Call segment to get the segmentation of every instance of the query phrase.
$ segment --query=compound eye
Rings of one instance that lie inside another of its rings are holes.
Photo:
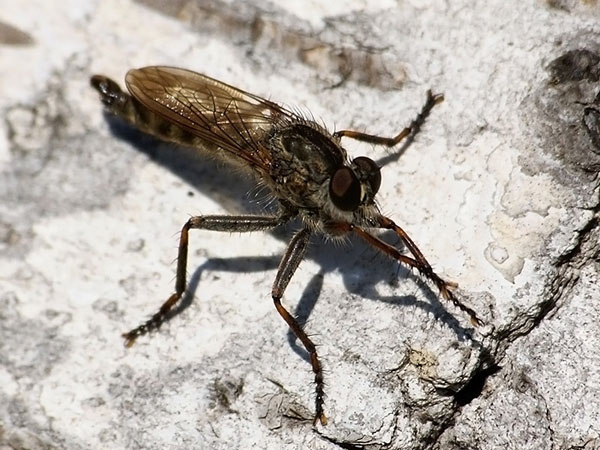
[[[381,183],[381,176],[380,169],[373,160],[367,157],[359,157],[353,160],[353,162],[360,170],[360,171],[366,175],[369,184],[373,195],[377,193],[380,187]]]
[[[344,211],[352,211],[356,210],[360,203],[361,199],[361,187],[360,182],[350,167],[341,167],[335,171],[330,181],[329,190],[330,197],[335,206]]]

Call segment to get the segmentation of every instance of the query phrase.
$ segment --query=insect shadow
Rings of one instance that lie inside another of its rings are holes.
[[[293,312],[299,324],[304,327],[321,295],[325,274],[337,271],[341,274],[346,291],[359,297],[404,307],[416,307],[432,314],[452,330],[460,341],[473,341],[472,329],[464,327],[447,309],[448,304],[441,301],[438,294],[418,275],[392,261],[359,239],[352,238],[344,245],[335,244],[315,235],[306,255],[306,259],[311,259],[321,267],[320,271],[314,275],[306,286]],[[170,171],[197,190],[218,201],[230,213],[264,213],[269,204],[263,206],[264,199],[251,199],[249,193],[256,192],[253,180],[241,177],[234,171],[223,170],[218,162],[198,155],[193,150],[174,144],[167,144],[128,125],[109,114],[105,114],[112,133],[117,137],[128,142],[152,160]],[[167,321],[179,314],[191,305],[204,272],[214,271],[239,272],[259,272],[277,269],[282,255],[222,258],[216,257],[209,258],[194,269],[188,283],[188,287],[180,301],[167,315]],[[412,279],[425,297],[424,301],[412,293],[387,296],[380,295],[375,287],[381,283],[395,284],[396,279]],[[273,236],[287,244],[294,229],[298,229],[300,222],[292,219],[289,223],[268,232]],[[309,353],[298,342],[292,330],[288,330],[287,339],[293,350],[305,360],[310,362]],[[378,162],[382,165],[397,160],[411,143],[409,138],[397,151],[383,155]],[[397,246],[402,246],[394,233],[386,232],[381,235]],[[270,286],[265,286],[264,293],[258,294],[266,301],[270,301]],[[290,304],[296,299],[289,299]]]

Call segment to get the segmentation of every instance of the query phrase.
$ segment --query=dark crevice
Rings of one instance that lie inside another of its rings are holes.
[[[475,374],[467,384],[454,395],[454,397],[457,403],[460,407],[467,405],[476,398],[480,396],[483,391],[486,382],[489,377],[496,374],[501,370],[501,366],[494,363]]]
[[[516,334],[509,339],[512,341],[522,335],[528,334],[540,324],[547,316],[551,314],[559,307],[560,299],[566,297],[570,291],[576,284],[579,279],[581,270],[585,265],[599,257],[600,253],[600,245],[597,238],[600,222],[597,214],[579,231],[577,243],[572,249],[559,257],[556,263],[557,273],[549,282],[547,293],[545,300],[538,304],[538,312],[531,326],[522,333]],[[596,213],[600,210],[600,204],[594,208]]]
[[[349,443],[338,443],[339,447],[346,450],[364,450],[365,448],[364,446],[360,445],[356,445]]]
[[[323,435],[322,437],[329,442],[337,446],[341,449],[348,450],[363,450],[366,448],[364,445],[356,444],[348,442],[339,442],[332,438]]]
[[[581,269],[588,263],[600,257],[600,245],[597,238],[600,225],[600,220],[597,214],[580,230],[576,245],[570,250],[558,258],[555,263],[556,275],[549,280],[543,301],[537,304],[531,314],[524,313],[510,328],[495,331],[495,339],[500,345],[495,354],[499,355],[504,354],[508,346],[520,337],[528,335],[533,330],[546,318],[560,307],[560,300],[566,296],[578,280]],[[500,371],[502,367],[495,362],[500,360],[489,355],[482,355],[481,368],[462,389],[453,394],[457,405],[461,407],[465,406],[481,395],[486,384],[487,379]],[[446,429],[451,428],[454,424],[454,420],[449,420],[443,426],[435,439],[431,442],[427,448],[433,448]],[[600,205],[592,209],[597,213],[600,209]],[[550,412],[546,411],[550,422]],[[549,426],[552,436],[554,430]],[[460,414],[460,409],[457,409],[456,414]]]
[[[593,209],[596,214],[579,232],[577,243],[569,251],[558,257],[554,264],[556,268],[555,275],[548,280],[547,287],[541,301],[529,310],[522,313],[520,318],[515,318],[511,326],[496,330],[495,339],[505,347],[520,337],[527,335],[534,329],[538,327],[543,320],[559,308],[560,299],[566,297],[578,280],[581,269],[588,263],[599,258],[600,254],[600,245],[597,241],[597,234],[600,227],[600,220],[597,213],[600,211],[600,205],[596,205]]]
[[[566,253],[559,258],[558,263],[560,265],[567,263],[567,264],[581,256],[582,248],[588,240],[590,234],[596,232],[600,224],[598,216],[596,216],[591,219],[579,233],[579,238],[577,243],[572,250]],[[596,246],[594,254],[590,255],[585,255],[583,259],[593,258],[597,258],[600,251],[600,249]],[[597,214],[600,210],[600,205],[594,209]]]

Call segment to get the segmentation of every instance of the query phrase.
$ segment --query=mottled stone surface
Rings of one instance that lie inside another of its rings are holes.
[[[598,174],[600,166],[600,9],[595,1],[529,2],[407,1],[285,2],[177,0],[51,2],[28,0],[20,2],[0,1],[0,310],[0,449],[102,448],[119,449],[364,449],[600,449],[599,273]],[[407,230],[437,271],[460,285],[457,294],[486,320],[486,326],[474,328],[465,315],[439,297],[435,289],[354,239],[342,246],[315,238],[283,301],[304,323],[325,362],[327,426],[312,427],[314,387],[306,354],[274,309],[269,295],[279,260],[297,223],[274,233],[230,234],[191,232],[189,275],[194,289],[186,308],[159,331],[126,350],[119,335],[152,314],[172,291],[178,231],[190,215],[260,212],[269,207],[265,192],[217,162],[199,160],[187,151],[159,143],[106,118],[88,77],[99,72],[121,82],[128,68],[159,64],[186,67],[311,113],[329,127],[393,135],[413,120],[429,88],[446,96],[400,159],[387,150],[346,141],[349,152],[386,160],[378,201],[383,211]]]

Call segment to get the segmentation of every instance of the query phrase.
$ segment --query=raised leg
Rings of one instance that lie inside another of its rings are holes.
[[[270,229],[286,222],[289,218],[285,215],[277,216],[216,216],[198,216],[190,218],[183,227],[181,231],[177,261],[175,291],[152,317],[137,327],[128,332],[123,334],[126,346],[130,347],[138,337],[160,327],[167,318],[169,313],[181,298],[187,287],[186,275],[187,271],[188,239],[189,229],[198,229],[231,232],[249,232]]]
[[[377,145],[392,147],[400,143],[403,139],[412,134],[413,136],[418,132],[430,113],[433,107],[437,104],[442,102],[444,98],[442,94],[433,95],[430,89],[429,91],[428,89],[426,102],[417,116],[406,129],[405,128],[398,134],[394,137],[383,137],[350,130],[341,130],[334,133],[335,138],[348,137],[357,140]]]
[[[324,403],[324,383],[322,366],[317,354],[316,348],[313,342],[307,335],[294,317],[285,309],[281,303],[281,299],[288,284],[304,256],[311,232],[307,229],[303,229],[296,234],[291,241],[280,263],[274,284],[272,290],[272,296],[276,309],[296,336],[302,343],[308,352],[310,357],[312,368],[315,375],[316,394],[315,403],[315,414],[314,423],[320,421],[322,425],[327,425],[327,418],[324,413],[323,407]]]
[[[479,326],[484,324],[473,309],[461,302],[452,292],[451,288],[456,287],[455,283],[449,282],[444,280],[434,272],[431,266],[416,245],[404,230],[387,217],[380,216],[378,220],[379,228],[388,229],[394,231],[410,251],[414,258],[405,255],[389,244],[370,234],[360,227],[350,225],[350,230],[374,247],[398,261],[410,267],[418,270],[420,274],[434,283],[439,290],[442,297],[450,301],[458,308],[469,315],[471,321],[474,325]]]

